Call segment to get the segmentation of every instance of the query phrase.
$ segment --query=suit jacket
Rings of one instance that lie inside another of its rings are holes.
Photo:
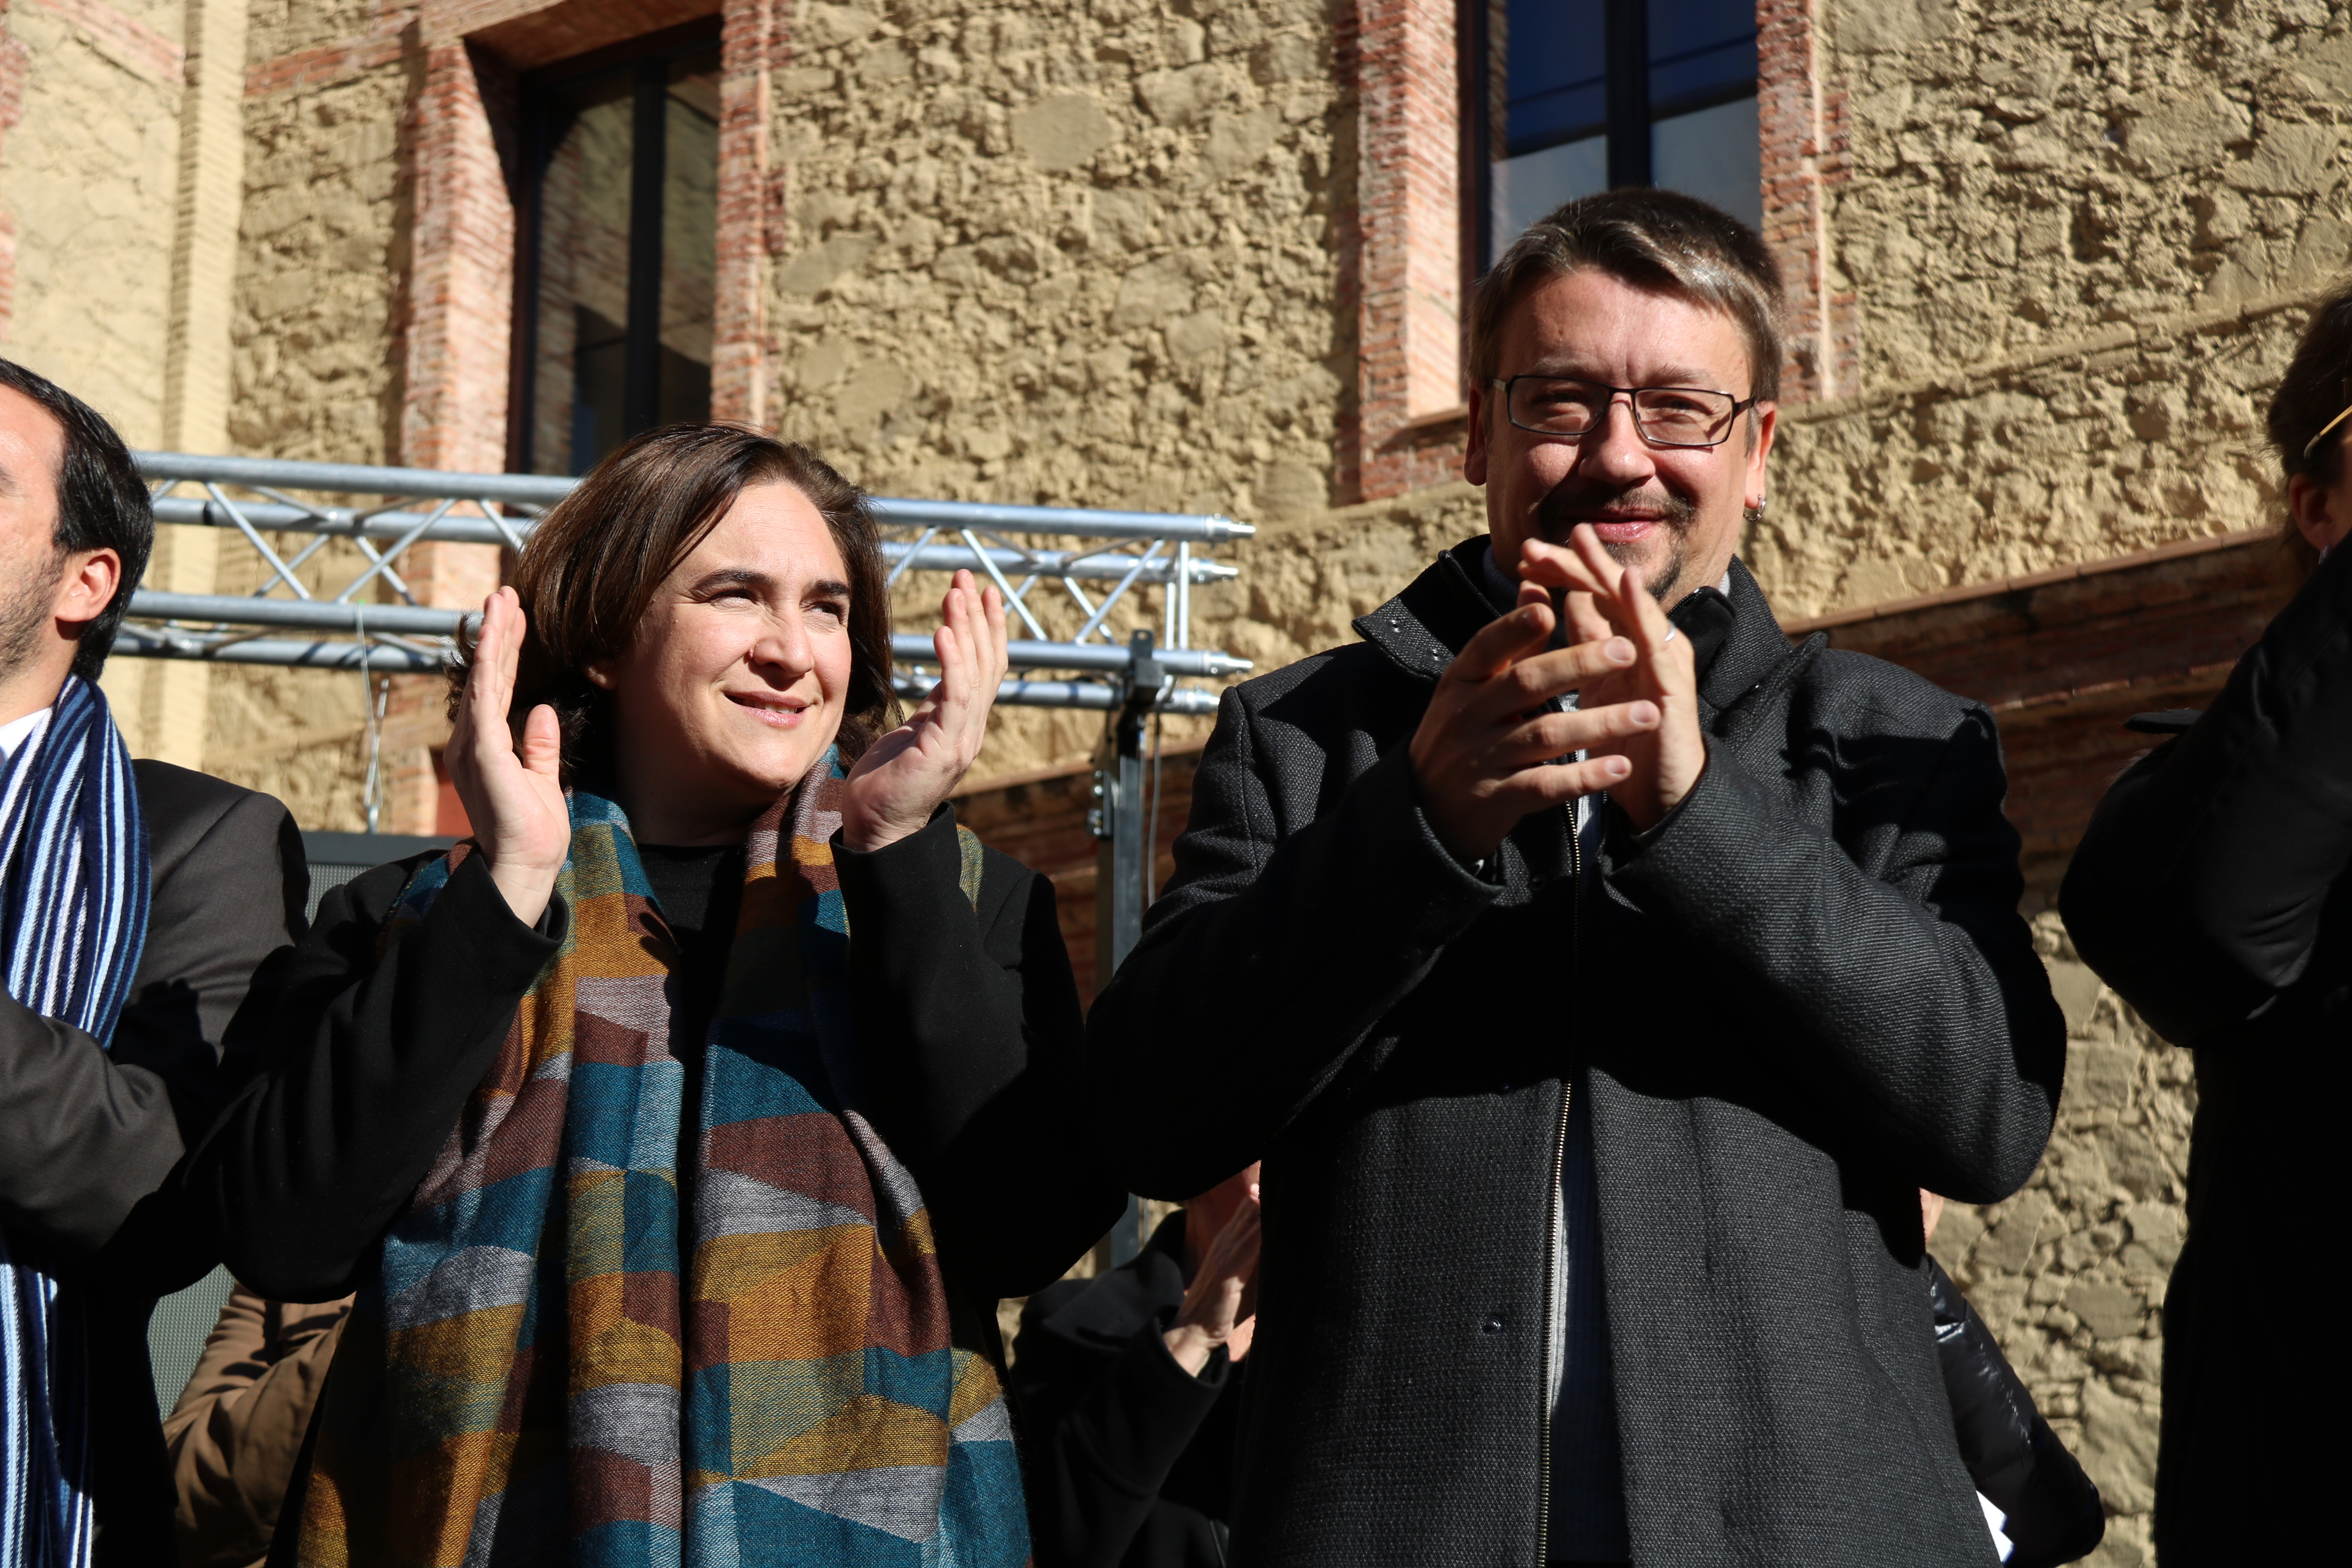
[[[98,1562],[148,1564],[171,1561],[171,1500],[145,1333],[154,1300],[203,1276],[215,1259],[177,1198],[158,1189],[221,1108],[268,1008],[274,973],[301,931],[308,875],[299,831],[276,799],[157,761],[133,766],[151,845],[152,896],[144,951],[110,1052],[81,1030],[38,1016],[0,995],[0,1221],[44,1252],[64,1296],[79,1296],[87,1311]]]
[[[1917,1188],[1987,1202],[2021,1185],[2044,1148],[2063,1068],[2063,1026],[2016,906],[2022,891],[1996,735],[1988,712],[1892,666],[1811,641],[1792,649],[1745,567],[1675,608],[1698,656],[1707,769],[1679,808],[1639,839],[1612,806],[1599,865],[1584,868],[1565,808],[1528,816],[1481,868],[1461,864],[1436,839],[1420,805],[1406,749],[1446,661],[1496,612],[1476,585],[1474,538],[1356,626],[1365,639],[1228,690],[1201,768],[1172,880],[1089,1021],[1090,1122],[1111,1170],[1151,1195],[1196,1193],[1261,1156],[1265,1238],[1233,1524],[1236,1563],[1540,1563],[1547,1554],[1552,1229],[1570,1093],[1589,1097],[1611,1367],[1633,1560],[1647,1564],[1984,1564],[1990,1548],[1942,1387],[1926,1279]]]

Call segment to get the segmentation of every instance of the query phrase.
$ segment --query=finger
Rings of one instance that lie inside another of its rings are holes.
[[[1626,758],[1613,753],[1588,758],[1585,762],[1561,764],[1540,763],[1509,775],[1494,790],[1494,800],[1523,816],[1617,786],[1630,774],[1631,765]]]
[[[1491,680],[1465,705],[1465,716],[1501,723],[1537,709],[1559,696],[1633,665],[1637,656],[1637,647],[1628,638],[1606,634],[1600,639],[1524,658]]]
[[[1631,701],[1535,717],[1508,733],[1487,757],[1496,765],[1518,767],[1597,747],[1654,731],[1663,721],[1659,704],[1645,698]]]
[[[555,710],[549,704],[538,704],[531,709],[526,721],[521,759],[524,768],[549,780],[561,780],[561,727]]]
[[[1009,607],[1000,591],[992,584],[983,594],[984,620],[990,635],[990,657],[985,662],[988,674],[987,689],[992,693],[1009,672]]]
[[[1623,574],[1626,586],[1626,608],[1630,613],[1626,630],[1646,658],[1654,657],[1669,647],[1674,636],[1673,625],[1663,608],[1647,590],[1639,569],[1628,567]]]
[[[1548,603],[1528,603],[1489,623],[1470,639],[1446,669],[1445,679],[1475,681],[1488,680],[1547,644],[1557,622]]]
[[[1617,574],[1615,564],[1602,551],[1601,565],[1597,568],[1580,548],[1588,536],[1596,547],[1599,540],[1589,524],[1580,524],[1570,536],[1570,546],[1563,547],[1531,539],[1522,543],[1522,574],[1525,581],[1549,588],[1563,588],[1574,592],[1612,592]]]
[[[1615,634],[1615,629],[1599,607],[1592,594],[1584,592],[1570,592],[1565,595],[1567,614],[1572,641],[1588,642],[1603,640]]]
[[[931,703],[941,722],[947,722],[950,716],[969,701],[971,683],[968,640],[959,635],[957,627],[950,622],[940,626],[934,634],[934,648],[940,666],[940,678],[931,692]]]

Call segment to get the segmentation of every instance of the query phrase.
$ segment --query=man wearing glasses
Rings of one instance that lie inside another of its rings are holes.
[[[1744,515],[1763,511],[1780,351],[1777,268],[1751,230],[1689,197],[1627,189],[1571,203],[1532,228],[1481,282],[1471,316],[1469,480],[1485,485],[1490,533],[1464,542],[1356,627],[1363,638],[1226,692],[1171,883],[1088,1025],[1099,1154],[1141,1193],[1182,1194],[1262,1157],[1264,1254],[1233,1524],[1236,1563],[1635,1563],[1981,1564],[1987,1535],[1942,1393],[1923,1268],[1919,1189],[1989,1202],[2020,1186],[2042,1152],[2063,1067],[2063,1026],[2016,906],[2022,890],[1990,716],[1888,664],[1786,640],[1736,550]]]

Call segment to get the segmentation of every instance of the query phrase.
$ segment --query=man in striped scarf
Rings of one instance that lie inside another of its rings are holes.
[[[0,359],[0,963],[6,984],[0,1000],[0,1568],[58,1568],[171,1562],[170,1495],[144,1330],[154,1300],[210,1268],[209,1245],[174,1213],[167,1176],[223,1102],[241,1036],[268,1007],[269,957],[299,935],[307,878],[298,833],[278,801],[163,763],[132,762],[96,681],[154,538],[150,500],[120,437],[89,407],[34,373]]]

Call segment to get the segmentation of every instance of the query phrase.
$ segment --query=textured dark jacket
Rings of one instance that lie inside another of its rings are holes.
[[[2062,910],[2081,955],[2169,1042],[2194,1049],[2198,1092],[2188,1186],[2189,1234],[2165,1296],[2162,1433],[2157,1479],[2155,1538],[2165,1568],[2255,1562],[2316,1562],[2342,1552],[2340,1530],[2316,1499],[2335,1494],[2352,1448],[2340,1423],[2352,1386],[2341,1355],[2316,1352],[2304,1327],[2322,1321],[2326,1298],[2309,1288],[2311,1260],[2334,1254],[2347,1108],[2352,1101],[2352,549],[2336,550],[2239,663],[2222,693],[2189,731],[2127,771],[2099,806],[2062,887]]]
[[[1218,1350],[1197,1377],[1176,1362],[1164,1339],[1182,1304],[1185,1212],[1165,1219],[1136,1259],[1090,1279],[1061,1281],[1029,1298],[1024,1308],[1011,1375],[1029,1483],[1033,1541],[1040,1568],[1222,1568],[1226,1560],[1235,1428],[1244,1369]]]
[[[152,906],[142,959],[110,1052],[81,1030],[37,1016],[0,994],[0,1211],[15,1236],[44,1242],[63,1297],[79,1297],[88,1315],[97,1563],[149,1568],[172,1559],[172,1502],[145,1331],[155,1300],[200,1278],[215,1260],[167,1188],[166,1176],[216,1114],[269,1009],[277,973],[301,931],[308,878],[299,831],[278,800],[165,763],[133,763],[152,856]]]
[[[1987,712],[1881,661],[1785,639],[1745,567],[1676,609],[1699,654],[1707,770],[1681,806],[1640,846],[1619,816],[1582,900],[1568,811],[1530,815],[1477,873],[1444,849],[1420,810],[1406,748],[1444,664],[1494,612],[1475,585],[1473,539],[1356,626],[1364,639],[1229,690],[1200,771],[1173,879],[1088,1023],[1092,1122],[1111,1168],[1146,1194],[1193,1194],[1263,1156],[1265,1250],[1233,1523],[1239,1563],[1524,1565],[1545,1558],[1551,1234],[1568,1088],[1590,1096],[1608,1324],[1633,1556],[1643,1564],[1982,1564],[1990,1544],[1952,1435],[1925,1285],[1917,1188],[1987,1202],[2019,1187],[2044,1148],[2063,1068],[2063,1026],[2016,906],[2021,890],[1995,729]]]

